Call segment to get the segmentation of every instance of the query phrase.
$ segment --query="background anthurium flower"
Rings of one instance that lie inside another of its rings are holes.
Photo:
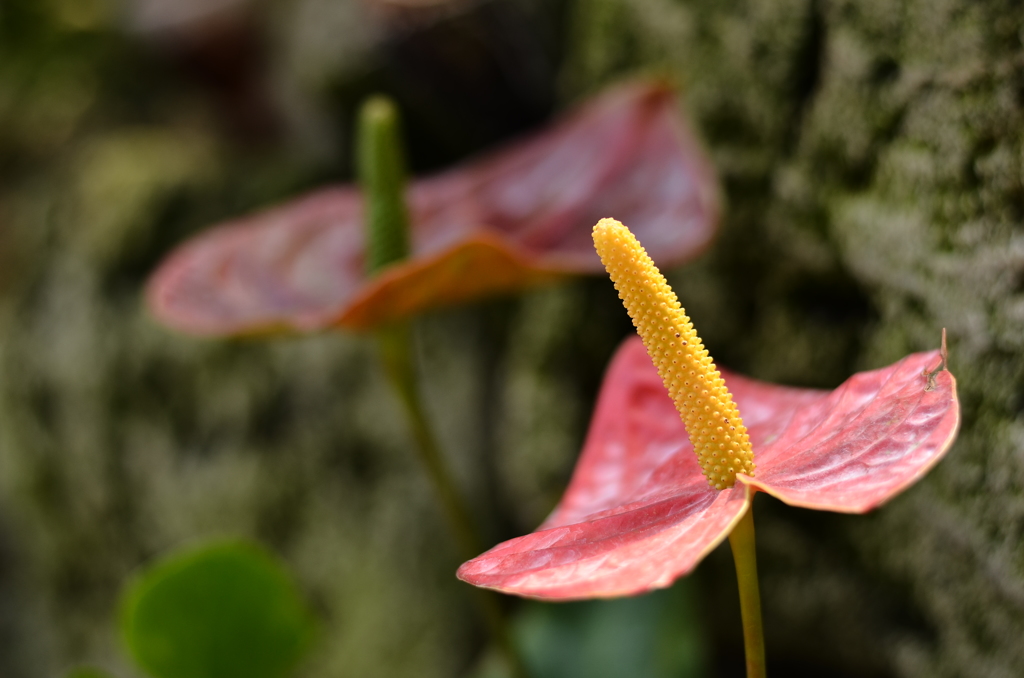
[[[284,329],[303,331],[338,326],[363,330],[431,308],[537,284],[568,274],[604,272],[590,242],[590,226],[604,213],[623,214],[654,255],[668,266],[692,258],[710,242],[718,223],[717,185],[711,168],[678,112],[672,91],[662,83],[637,82],[617,87],[587,103],[546,131],[443,173],[412,183],[408,194],[412,226],[411,258],[370,279],[365,273],[362,200],[356,187],[327,188],[270,210],[221,225],[178,248],[155,273],[148,288],[148,304],[160,320],[180,330],[201,335],[239,334]]]
[[[955,382],[940,351],[916,353],[882,369],[855,374],[834,391],[793,388],[765,383],[720,370],[740,410],[755,452],[756,477],[739,474],[734,487],[715,491],[703,475],[683,424],[639,337],[626,340],[608,370],[585,446],[566,494],[554,512],[536,532],[503,543],[460,567],[457,576],[470,583],[508,593],[544,599],[573,599],[629,595],[667,586],[693,568],[726,537],[748,509],[754,492],[760,489],[794,506],[861,514],[877,507],[919,479],[947,452],[960,424]]]

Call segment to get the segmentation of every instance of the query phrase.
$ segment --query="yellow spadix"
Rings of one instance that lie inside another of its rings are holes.
[[[646,348],[681,416],[704,474],[712,486],[719,490],[734,486],[736,473],[754,474],[753,452],[736,404],[673,291],[639,242],[626,226],[613,219],[602,219],[592,230],[595,246]]]

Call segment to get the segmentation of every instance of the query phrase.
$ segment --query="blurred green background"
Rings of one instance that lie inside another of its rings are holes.
[[[717,245],[669,278],[718,362],[764,379],[823,388],[938,343],[941,327],[949,329],[952,372],[959,378],[964,427],[949,457],[923,482],[873,515],[858,517],[792,510],[764,496],[758,499],[759,552],[770,667],[783,676],[1010,678],[1024,673],[1024,177],[1024,13],[1010,0],[453,0],[415,9],[375,0],[1,0],[0,5],[0,675],[9,678],[61,675],[76,666],[94,666],[117,678],[138,676],[115,631],[119,590],[138,567],[172,548],[219,536],[251,537],[282,558],[319,621],[317,641],[297,676],[454,676],[487,674],[490,660],[480,624],[453,573],[458,559],[367,339],[339,334],[256,341],[203,341],[177,336],[149,319],[139,300],[144,279],[172,246],[209,225],[351,175],[353,113],[364,95],[386,91],[402,108],[414,172],[434,171],[541,124],[555,112],[623,76],[655,72],[675,78],[723,182],[728,207]],[[523,295],[430,314],[417,322],[425,387],[437,428],[494,541],[531,531],[558,499],[577,454],[604,365],[630,326],[607,280],[583,279]],[[510,601],[524,641],[549,675],[593,677],[742,676],[739,614],[729,553],[718,550],[676,589],[635,600],[551,606]]]

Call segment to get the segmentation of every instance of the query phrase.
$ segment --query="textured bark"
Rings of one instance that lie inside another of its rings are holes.
[[[544,61],[509,60],[529,66],[511,87],[530,91],[514,124],[455,97],[447,137],[431,132],[447,125],[407,63],[369,50],[382,29],[354,23],[355,6],[306,0],[265,18],[278,29],[266,50],[287,105],[274,142],[240,144],[228,110],[170,66],[168,53],[116,34],[103,17],[70,10],[74,3],[7,2],[0,24],[0,580],[0,674],[14,678],[53,674],[74,663],[90,660],[128,677],[111,623],[120,582],[144,559],[182,542],[224,533],[258,536],[285,557],[324,619],[324,638],[304,675],[451,676],[466,668],[480,644],[475,622],[453,576],[456,565],[430,491],[409,453],[407,432],[364,338],[336,335],[244,342],[190,341],[154,325],[139,306],[144,276],[175,242],[215,220],[284,198],[345,166],[327,149],[346,133],[330,106],[385,82],[408,94],[414,167],[440,163],[537,118],[550,101]],[[565,20],[548,22],[566,55],[558,79],[566,102],[628,73],[655,71],[675,76],[723,180],[728,209],[719,241],[703,258],[669,276],[706,344],[718,362],[756,377],[807,386],[835,386],[852,371],[884,365],[911,351],[934,348],[946,326],[964,410],[961,440],[925,481],[868,517],[791,510],[760,497],[757,518],[769,659],[781,667],[817,667],[819,675],[1012,677],[1024,671],[1024,431],[1020,384],[1024,375],[1024,176],[1024,16],[1012,1],[575,0]],[[419,322],[426,387],[439,428],[496,539],[528,531],[542,519],[561,491],[581,439],[604,364],[629,325],[607,280],[586,280],[522,297],[433,315]],[[738,651],[738,607],[727,553],[718,552],[696,572],[720,654]]]

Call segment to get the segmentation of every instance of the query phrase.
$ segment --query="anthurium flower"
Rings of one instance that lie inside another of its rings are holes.
[[[547,130],[438,175],[413,182],[408,193],[411,228],[410,256],[371,278],[365,272],[362,198],[354,186],[329,187],[273,209],[215,227],[181,246],[157,269],[148,286],[148,304],[160,320],[182,331],[203,335],[230,335],[285,329],[304,331],[337,326],[365,330],[434,307],[519,289],[571,274],[600,273],[601,265],[590,244],[590,226],[601,214],[613,212],[627,217],[663,264],[682,263],[708,245],[717,226],[718,202],[714,174],[679,114],[671,90],[661,83],[637,82],[618,87],[589,102]]]
[[[960,424],[955,380],[946,367],[945,340],[942,349],[912,354],[887,367],[855,374],[833,391],[787,387],[762,382],[715,368],[675,297],[653,265],[630,278],[616,278],[615,265],[647,256],[642,249],[622,250],[617,241],[609,246],[610,272],[631,313],[644,339],[631,338],[620,347],[607,372],[584,448],[565,495],[553,513],[534,533],[505,542],[461,566],[457,576],[472,584],[522,596],[556,600],[631,595],[666,586],[687,573],[731,533],[748,512],[754,492],[763,491],[793,506],[847,513],[863,513],[881,505],[917,481],[947,453]],[[604,219],[594,230],[600,248],[599,230],[615,231],[604,238],[626,238],[629,231],[616,222]],[[743,456],[746,437],[753,459]],[[694,406],[693,393],[705,404]]]

